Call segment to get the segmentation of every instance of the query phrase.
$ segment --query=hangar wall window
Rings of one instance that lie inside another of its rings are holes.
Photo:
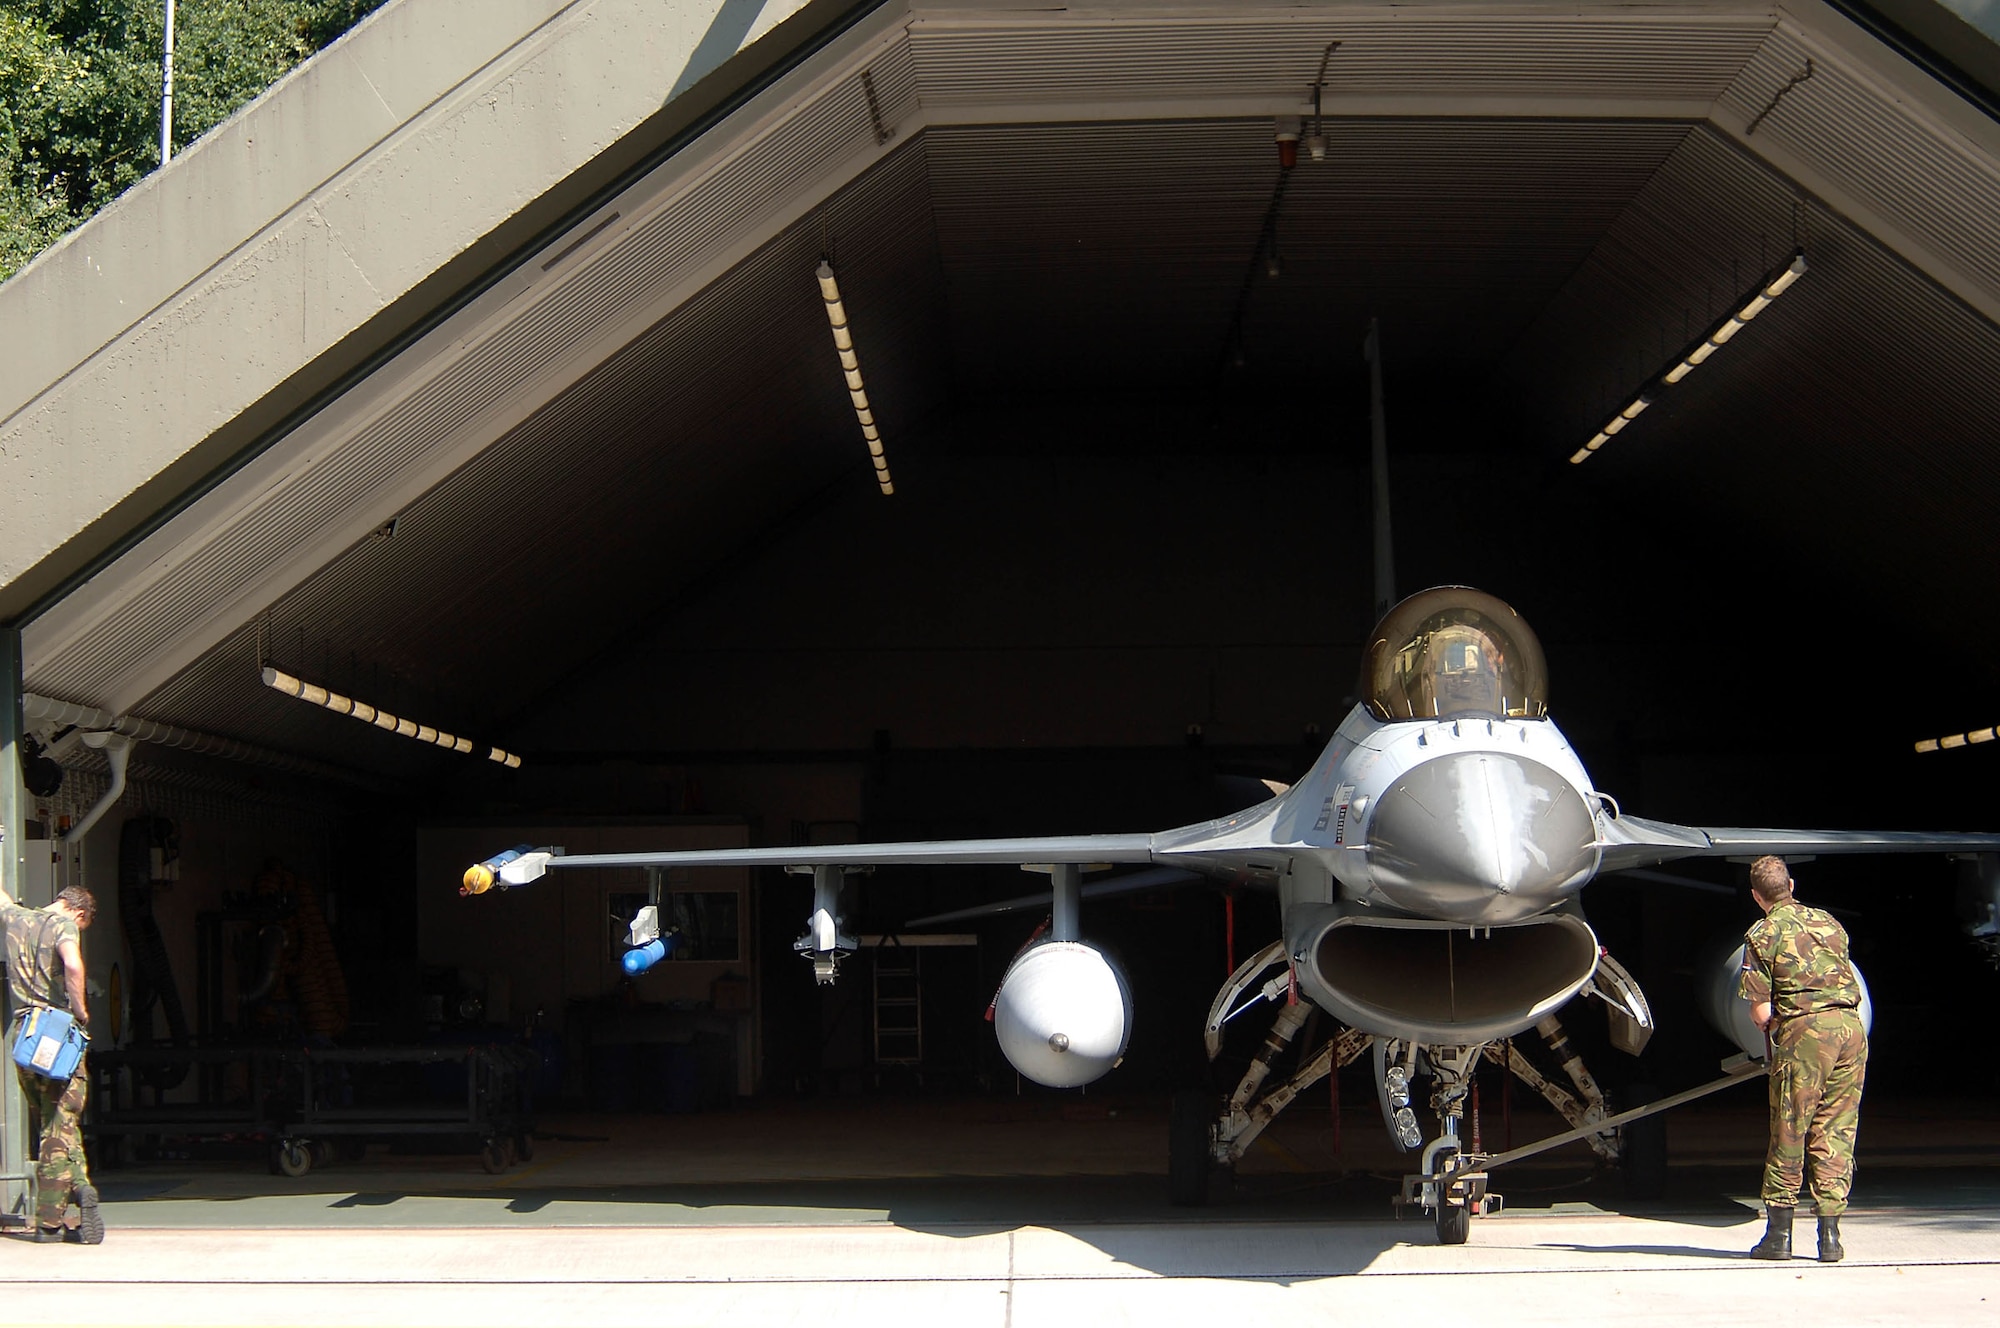
[[[1466,587],[1441,587],[1416,594],[1392,608],[1372,634],[1363,662],[1359,692],[1371,713],[1384,721],[1473,717],[1535,719],[1546,717],[1547,671],[1540,643],[1521,616],[1498,598]]]

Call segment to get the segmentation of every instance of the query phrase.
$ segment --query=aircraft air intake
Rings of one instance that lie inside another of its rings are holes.
[[[1048,1087],[1076,1087],[1095,1081],[1122,1060],[1131,1027],[1131,999],[1123,978],[1103,954],[1087,944],[1067,941],[1038,944],[1019,955],[1008,969],[995,1000],[993,1018],[997,1040],[1010,1063],[1027,1078]]]
[[[1339,917],[1322,930],[1311,952],[1317,998],[1342,1020],[1366,1029],[1432,1044],[1461,1045],[1515,1035],[1570,999],[1593,974],[1599,957],[1596,936],[1578,914],[1556,913],[1522,924],[1487,929],[1418,922],[1388,922],[1351,916]]]

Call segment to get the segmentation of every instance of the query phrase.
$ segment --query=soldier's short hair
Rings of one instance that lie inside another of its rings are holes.
[[[1756,893],[1766,900],[1779,901],[1791,897],[1792,887],[1790,872],[1783,858],[1775,855],[1766,855],[1753,860],[1749,869],[1751,886]]]
[[[80,926],[88,927],[94,919],[96,904],[94,896],[86,887],[73,885],[65,888],[58,894],[57,901],[68,905],[77,915]]]

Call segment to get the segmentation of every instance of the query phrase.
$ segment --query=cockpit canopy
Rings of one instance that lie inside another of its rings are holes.
[[[1448,586],[1422,591],[1395,605],[1375,628],[1363,660],[1359,693],[1370,712],[1384,721],[1467,717],[1540,719],[1546,716],[1547,670],[1540,643],[1523,618],[1500,599],[1468,587]]]

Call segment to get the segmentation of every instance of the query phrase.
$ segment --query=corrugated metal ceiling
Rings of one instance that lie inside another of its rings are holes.
[[[924,16],[911,26],[912,42],[926,105],[1170,101],[1191,95],[1278,95],[1297,99],[1317,76],[1329,42],[1342,43],[1328,70],[1329,90],[1337,97],[1439,90],[1455,96],[1599,96],[1620,99],[1697,98],[1705,102],[1721,94],[1772,29],[1770,12],[1693,7],[1681,10],[1578,13],[1515,5],[1507,15],[1417,7],[1364,6],[1340,10],[1244,11],[1232,16],[1131,15],[1114,18],[1082,12],[1052,22],[1049,14]]]
[[[1328,159],[1292,171],[1274,229],[1280,276],[1271,281],[1257,257],[1267,211],[1280,175],[1268,122],[958,127],[931,131],[931,186],[952,305],[961,385],[976,393],[1032,381],[1041,389],[1072,389],[1109,372],[1134,382],[1203,381],[1221,366],[1246,271],[1252,278],[1244,309],[1244,350],[1261,362],[1311,363],[1325,346],[1346,357],[1371,313],[1395,324],[1398,350],[1452,372],[1484,367],[1582,263],[1607,227],[1686,135],[1685,124],[1408,120],[1330,123]]]

